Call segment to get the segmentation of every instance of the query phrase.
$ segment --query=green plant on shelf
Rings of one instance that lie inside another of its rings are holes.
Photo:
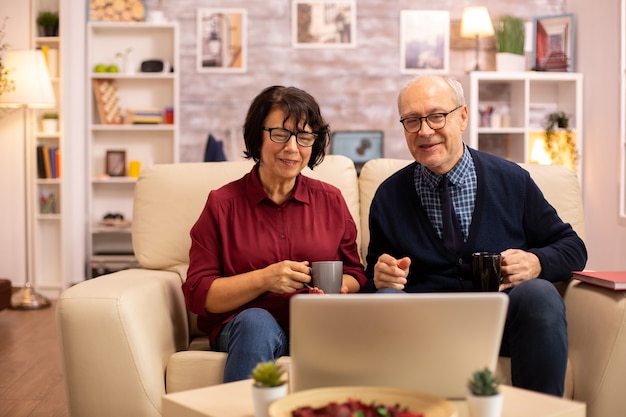
[[[578,153],[575,136],[570,127],[569,115],[562,111],[547,114],[544,127],[545,149],[554,164],[562,165],[568,162],[574,167],[578,158]],[[560,137],[557,133],[557,129],[564,131],[564,143],[560,143]],[[563,159],[569,157],[569,162]]]
[[[507,15],[500,17],[495,30],[496,40],[496,51],[499,53],[510,53],[518,55],[524,55],[524,42],[525,38],[524,25],[523,19]]]
[[[37,14],[36,22],[38,26],[41,30],[42,36],[58,36],[59,16],[58,12],[54,11],[42,11]]]

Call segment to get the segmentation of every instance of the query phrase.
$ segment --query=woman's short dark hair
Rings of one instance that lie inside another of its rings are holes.
[[[317,134],[317,138],[312,147],[312,151],[308,166],[312,169],[323,161],[330,136],[330,130],[329,126],[322,117],[318,103],[308,92],[295,87],[272,86],[265,89],[258,95],[253,100],[248,111],[243,128],[245,147],[244,156],[248,159],[252,159],[256,162],[260,162],[264,122],[273,107],[278,106],[284,110],[285,116],[283,123],[293,117],[296,121],[297,129],[302,130],[306,124],[311,128],[313,133]]]

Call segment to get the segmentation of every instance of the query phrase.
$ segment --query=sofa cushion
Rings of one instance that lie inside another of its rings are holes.
[[[209,192],[241,177],[250,171],[253,165],[252,161],[233,161],[224,163],[193,163],[153,165],[143,170],[136,184],[134,199],[132,238],[135,257],[144,268],[173,270],[188,263],[190,242],[189,231],[199,216],[205,204]],[[359,199],[356,172],[353,162],[346,157],[338,155],[327,155],[324,162],[313,170],[306,168],[302,174],[322,180],[336,186],[341,190],[359,230]]]

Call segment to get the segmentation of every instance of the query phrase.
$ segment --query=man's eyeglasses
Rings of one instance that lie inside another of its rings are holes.
[[[426,116],[419,117],[417,116],[409,116],[402,119],[400,121],[403,125],[404,129],[409,133],[414,133],[419,132],[422,126],[422,120],[426,120],[426,122],[430,128],[434,130],[438,130],[444,128],[446,124],[446,119],[449,114],[464,106],[462,105],[456,107],[450,111],[445,113],[433,113]]]
[[[295,136],[297,144],[303,147],[311,147],[314,143],[317,138],[317,134],[310,132],[293,132],[289,130],[282,128],[271,128],[263,127],[263,130],[268,131],[270,136],[270,140],[276,143],[285,143],[290,140],[291,136]]]

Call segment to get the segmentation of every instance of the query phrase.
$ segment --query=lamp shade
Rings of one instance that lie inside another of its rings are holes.
[[[473,6],[469,7],[464,7],[461,24],[461,37],[467,38],[484,37],[494,35],[494,28],[487,8],[482,6]]]
[[[45,60],[41,51],[37,50],[14,50],[6,52],[3,61],[3,65],[8,71],[8,76],[14,83],[15,90],[0,94],[0,107],[17,107],[48,108],[56,106],[56,101]]]

